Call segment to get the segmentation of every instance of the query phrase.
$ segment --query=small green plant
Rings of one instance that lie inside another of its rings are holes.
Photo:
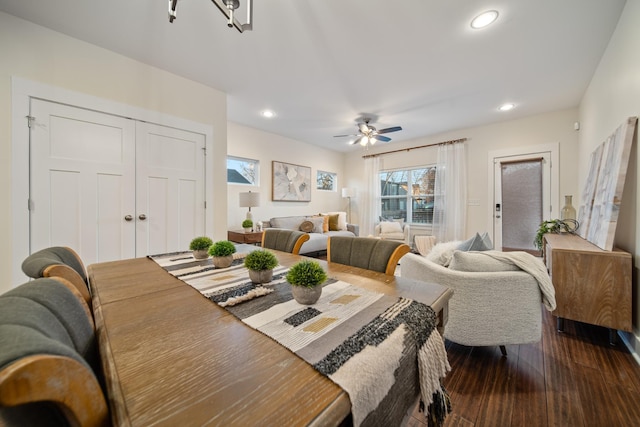
[[[278,265],[278,261],[275,255],[269,251],[263,250],[256,250],[251,252],[245,257],[244,261],[244,265],[247,269],[255,271],[270,270],[274,268]]]
[[[204,236],[200,236],[193,239],[190,243],[189,249],[193,251],[198,250],[205,250],[209,248],[213,243],[213,241],[208,237]]]
[[[223,241],[218,241],[212,244],[209,249],[209,255],[216,257],[225,257],[231,255],[236,252],[235,246],[230,242],[226,240],[221,240]]]
[[[253,226],[253,221],[249,219],[245,219],[242,223],[242,228],[252,228]]]
[[[299,262],[291,267],[286,276],[286,280],[292,285],[297,286],[302,286],[312,288],[321,284],[327,280],[327,274],[317,261],[305,260]]]
[[[576,232],[579,226],[578,221],[571,219],[566,219],[564,220],[558,219],[544,221],[540,224],[535,237],[534,241],[534,245],[540,250],[542,250],[543,242],[543,238],[544,234],[551,233],[559,233],[563,232],[574,233]]]

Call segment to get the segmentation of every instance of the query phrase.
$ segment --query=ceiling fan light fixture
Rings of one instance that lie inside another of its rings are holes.
[[[244,0],[245,2],[247,15],[246,19],[246,23],[241,23],[235,17],[235,13],[240,7],[240,0],[211,0],[212,3],[224,14],[227,19],[227,26],[230,28],[234,27],[241,33],[245,31],[252,31],[253,0]],[[178,0],[168,0],[169,6],[168,14],[170,23],[173,23],[177,16],[176,13],[177,4]]]
[[[482,13],[477,16],[472,20],[470,25],[474,29],[479,29],[484,28],[493,23],[498,17],[499,13],[495,10],[490,10]]]

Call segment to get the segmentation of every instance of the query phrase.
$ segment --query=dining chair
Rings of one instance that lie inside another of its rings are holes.
[[[87,315],[81,300],[70,289],[56,279],[42,278],[24,284],[0,296],[0,425],[16,426],[29,425],[58,425],[109,426],[109,415],[107,403],[101,387],[95,333],[91,317]]]
[[[91,298],[84,264],[78,254],[72,248],[56,246],[43,249],[28,256],[22,263],[22,270],[27,276],[35,279],[43,277],[61,277],[74,284],[89,306],[91,306]]]
[[[262,240],[262,247],[277,250],[294,254],[298,254],[303,243],[309,240],[310,238],[308,234],[300,231],[284,229],[268,228],[264,230]]]
[[[388,275],[394,275],[396,267],[400,258],[410,251],[410,247],[406,244],[399,241],[387,240],[375,238],[361,237],[334,236],[329,237],[327,255],[327,261],[353,266],[384,273]]]

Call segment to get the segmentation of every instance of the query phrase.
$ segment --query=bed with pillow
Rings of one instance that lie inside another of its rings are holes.
[[[348,224],[346,220],[346,212],[326,212],[313,215],[274,217],[267,221],[262,221],[263,228],[277,228],[303,231],[309,234],[310,239],[303,244],[300,250],[300,254],[313,254],[323,252],[327,250],[327,241],[330,236],[358,236],[359,230],[358,225]]]

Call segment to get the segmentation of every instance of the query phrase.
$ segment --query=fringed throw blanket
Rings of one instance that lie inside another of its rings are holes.
[[[204,296],[221,305],[249,326],[269,336],[298,355],[345,390],[350,397],[354,425],[399,425],[417,395],[421,396],[421,406],[434,425],[441,425],[450,408],[447,394],[441,386],[441,380],[450,369],[443,341],[436,328],[436,314],[430,306],[409,299],[392,297],[355,286],[339,280],[329,279],[325,285],[320,300],[312,306],[301,305],[293,299],[289,285],[284,278],[287,269],[280,266],[275,269],[273,281],[262,286],[255,286],[248,280],[248,273],[242,265],[242,255],[227,269],[214,269],[210,260],[196,261],[189,257],[189,253],[154,256],[150,257],[172,274],[199,290]],[[238,303],[231,304],[232,299],[240,299]]]

